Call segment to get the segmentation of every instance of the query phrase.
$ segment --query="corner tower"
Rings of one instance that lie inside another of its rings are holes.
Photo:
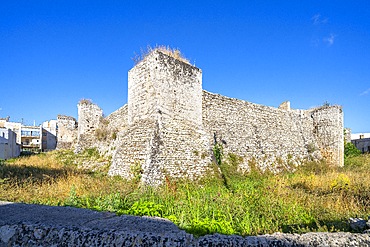
[[[312,110],[311,115],[313,122],[313,134],[315,137],[322,156],[330,165],[339,166],[344,166],[344,136],[343,115],[342,106],[323,106]]]
[[[175,58],[168,54],[163,50],[154,50],[133,68],[128,72],[128,124],[132,125],[144,119],[162,119],[162,121],[178,120],[185,121],[189,124],[198,126],[202,126],[202,73],[200,69],[195,67],[184,61]]]
[[[77,144],[74,151],[77,153],[81,151],[86,147],[92,147],[95,142],[96,142],[94,133],[99,126],[99,124],[103,117],[103,112],[101,108],[90,100],[83,99],[77,104],[78,110],[78,123],[77,140]]]
[[[119,175],[126,178],[140,177],[144,184],[157,185],[163,182],[165,178],[186,178],[193,179],[203,176],[211,162],[211,151],[207,141],[208,137],[203,129],[202,118],[202,74],[201,70],[174,56],[171,52],[159,48],[150,53],[128,73],[128,129],[119,135],[118,144],[109,173],[111,175]]]

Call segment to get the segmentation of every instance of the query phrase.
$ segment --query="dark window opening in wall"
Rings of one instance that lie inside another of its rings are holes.
[[[362,153],[364,153],[364,148],[362,148]]]
[[[370,153],[370,146],[368,146],[368,151],[366,151]]]

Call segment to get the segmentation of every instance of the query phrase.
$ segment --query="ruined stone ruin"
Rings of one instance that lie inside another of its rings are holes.
[[[256,104],[208,92],[202,89],[202,70],[184,61],[177,59],[158,48],[150,53],[128,72],[128,103],[104,119],[103,112],[97,105],[85,100],[78,103],[78,130],[76,152],[85,148],[96,147],[103,154],[112,156],[112,163],[109,171],[109,175],[118,175],[129,179],[140,173],[141,181],[146,184],[155,185],[160,184],[166,177],[195,179],[204,175],[211,169],[211,164],[214,159],[213,149],[215,145],[222,146],[225,158],[229,152],[241,157],[240,171],[247,171],[252,164],[264,170],[277,171],[283,167],[290,167],[298,165],[307,160],[324,159],[331,164],[343,166],[343,115],[341,106],[324,106],[307,110],[290,109],[290,102],[285,102],[278,108]]]

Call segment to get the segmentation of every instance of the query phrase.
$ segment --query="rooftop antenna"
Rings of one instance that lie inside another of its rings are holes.
[[[34,121],[34,126],[36,126],[35,119]]]

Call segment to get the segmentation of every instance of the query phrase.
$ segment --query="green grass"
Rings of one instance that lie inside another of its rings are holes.
[[[303,166],[293,173],[285,172],[278,175],[264,174],[256,169],[245,175],[235,172],[236,163],[240,161],[237,156],[231,154],[221,166],[224,176],[209,176],[201,181],[193,182],[167,179],[165,184],[160,188],[142,187],[134,182],[129,182],[117,177],[108,177],[101,171],[93,172],[79,168],[79,163],[91,160],[100,162],[103,158],[94,150],[87,150],[80,155],[76,155],[69,151],[59,151],[0,162],[0,200],[31,203],[88,208],[101,211],[109,211],[121,214],[156,216],[168,218],[181,228],[198,236],[211,233],[250,235],[278,232],[302,233],[309,231],[349,231],[347,221],[349,217],[367,217],[370,213],[370,154],[346,158],[344,168],[329,167],[324,163],[310,163]]]

